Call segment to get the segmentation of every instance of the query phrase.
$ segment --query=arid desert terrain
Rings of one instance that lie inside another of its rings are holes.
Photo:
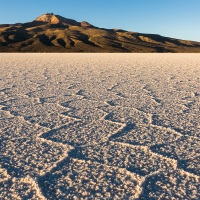
[[[67,199],[126,199],[151,200],[164,199],[196,200],[200,198],[200,105],[200,54],[86,54],[65,53],[61,54],[36,54],[1,53],[0,58],[0,199],[31,199],[35,200],[50,199],[54,200]]]
[[[55,15],[52,13],[48,13],[40,16],[31,22],[11,24],[0,24],[0,52],[66,52],[85,52],[89,53],[96,52],[108,52],[112,53],[120,52],[151,53],[156,52],[191,53],[200,52],[200,42],[177,39],[159,35],[160,34],[147,34],[129,31],[116,28],[112,29],[100,28],[85,21],[79,22],[75,20],[63,17],[59,15]]]

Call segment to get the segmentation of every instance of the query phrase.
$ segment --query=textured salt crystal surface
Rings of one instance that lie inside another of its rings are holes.
[[[200,166],[200,119],[200,54],[71,54],[0,54],[0,199],[196,199],[200,198],[199,194]]]

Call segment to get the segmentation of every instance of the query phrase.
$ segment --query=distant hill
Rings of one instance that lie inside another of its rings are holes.
[[[185,40],[175,39],[154,34],[146,34],[127,31],[119,29],[105,29],[96,27],[85,21],[81,22],[78,22],[74,20],[65,18],[61,16],[50,13],[42,15],[31,22],[14,24],[8,24],[0,25],[0,52],[200,52],[200,42],[189,41]]]

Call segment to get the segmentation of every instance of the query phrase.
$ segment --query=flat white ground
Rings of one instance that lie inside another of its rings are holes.
[[[200,174],[200,54],[195,54],[0,54],[0,199],[122,199],[198,199],[200,188],[199,184]]]

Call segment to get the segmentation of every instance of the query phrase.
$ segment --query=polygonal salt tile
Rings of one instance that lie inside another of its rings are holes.
[[[200,164],[199,160],[200,156],[200,140],[196,138],[195,140],[193,137],[181,137],[181,138],[175,141],[165,144],[155,145],[151,147],[152,151],[156,152],[157,153],[171,158],[176,159],[178,163],[178,167],[185,170],[186,171],[193,173],[197,175],[200,175]]]
[[[34,99],[32,98],[30,98],[26,96],[22,95],[23,96],[18,96],[10,100],[5,101],[3,102],[3,106],[7,107],[7,109],[10,107],[16,107],[23,106],[27,105],[34,104]]]
[[[145,124],[150,123],[151,118],[150,115],[147,114],[143,112],[133,108],[120,107],[114,106],[112,106],[107,109],[108,114],[105,119],[108,120],[115,122],[124,123],[140,123]]]
[[[122,98],[114,100],[113,103],[117,106],[126,107],[132,109],[137,109],[142,111],[146,113],[152,113],[156,110],[155,109],[159,104],[154,99],[153,101],[151,96],[145,95],[141,93],[136,93],[138,94],[130,94],[128,98]]]
[[[83,120],[84,121],[91,121],[98,120],[104,116],[105,114],[106,113],[99,109],[98,108],[101,104],[102,103],[90,101],[86,99],[82,99],[80,100],[76,100],[68,102],[62,103],[61,105],[70,109],[70,110],[65,113],[67,116],[72,117],[78,118]]]
[[[139,199],[143,200],[150,199],[188,199],[186,200],[195,199],[199,199],[200,195],[199,193],[200,189],[199,182],[199,178],[179,169],[176,170],[165,171],[163,171],[148,177],[146,179],[142,185],[143,191]]]
[[[124,128],[115,135],[111,136],[111,140],[120,142],[127,143],[135,145],[143,145],[150,146],[160,144],[166,144],[170,142],[174,141],[181,137],[182,137],[182,135],[172,130],[162,127],[155,126],[151,125],[139,124],[127,124]]]
[[[36,125],[34,125],[27,121],[25,121],[23,117],[13,117],[11,118],[4,118],[0,119],[0,126],[1,134],[1,138],[0,140],[5,140],[18,138],[29,137],[36,137],[37,135],[47,131],[49,129]]]
[[[46,173],[54,167],[55,167],[58,162],[68,156],[68,152],[73,148],[71,146],[58,144],[56,143],[52,143],[51,141],[47,141],[41,138],[23,138],[21,139],[17,139],[6,141],[2,141],[0,149],[0,163],[3,168],[7,169],[7,170],[11,176],[19,177],[23,177],[26,175],[35,176],[42,175]]]
[[[90,123],[88,122],[78,122],[80,121],[75,122],[54,130],[48,131],[50,132],[45,133],[40,137],[42,137],[46,139],[51,140],[55,142],[66,143],[77,146],[81,145],[96,144],[104,142],[106,142],[110,136],[116,132],[122,126],[108,121],[102,120],[98,120],[100,121],[94,121]]]
[[[50,114],[46,114],[34,116],[31,116],[25,119],[29,120],[29,121],[34,124],[38,124],[43,127],[45,127],[51,129],[55,129],[61,127],[70,123],[72,123],[77,120],[72,118],[71,118],[61,114],[56,113],[52,113]]]
[[[142,146],[136,146],[124,143],[120,143],[116,142],[116,143],[111,142],[106,145],[98,145],[78,148],[71,152],[71,156],[81,159],[89,160],[93,162],[97,162],[116,167],[123,168],[129,171],[137,174],[141,176],[145,176],[159,170],[166,169],[175,169],[177,166],[177,161],[152,152],[148,147]]]
[[[0,199],[8,199],[13,200],[11,199],[20,200],[24,199],[37,200],[45,200],[45,199],[40,190],[38,186],[35,181],[30,177],[27,177],[19,179],[15,178],[5,181],[2,183],[0,183]]]
[[[140,184],[141,177],[132,173],[127,172],[125,169],[120,169],[116,167],[113,167],[96,163],[96,162],[85,161],[81,161],[76,159],[67,159],[62,165],[55,169],[49,174],[43,177],[39,180],[39,184],[42,190],[46,195],[48,199],[97,199],[126,199],[135,198],[139,195],[141,191]]]
[[[186,113],[182,113],[185,111],[182,111],[178,113],[172,111],[171,112],[167,106],[166,109],[168,112],[167,114],[163,114],[155,115],[153,117],[152,123],[159,126],[166,127],[170,128],[178,132],[183,135],[188,136],[186,135],[191,136],[198,137],[199,139],[200,133],[200,128],[199,115],[199,111],[198,109],[198,113],[192,112],[195,110],[190,110],[190,112]],[[174,109],[175,106],[176,105],[172,105]]]
[[[12,114],[16,116],[22,116],[26,119],[33,117],[37,118],[37,116],[43,116],[51,114],[60,114],[64,112],[67,112],[69,109],[63,107],[56,104],[47,103],[41,104],[43,103],[39,103],[35,104],[31,103],[29,104],[24,105],[9,107],[5,107],[4,109],[5,111],[9,111]]]

